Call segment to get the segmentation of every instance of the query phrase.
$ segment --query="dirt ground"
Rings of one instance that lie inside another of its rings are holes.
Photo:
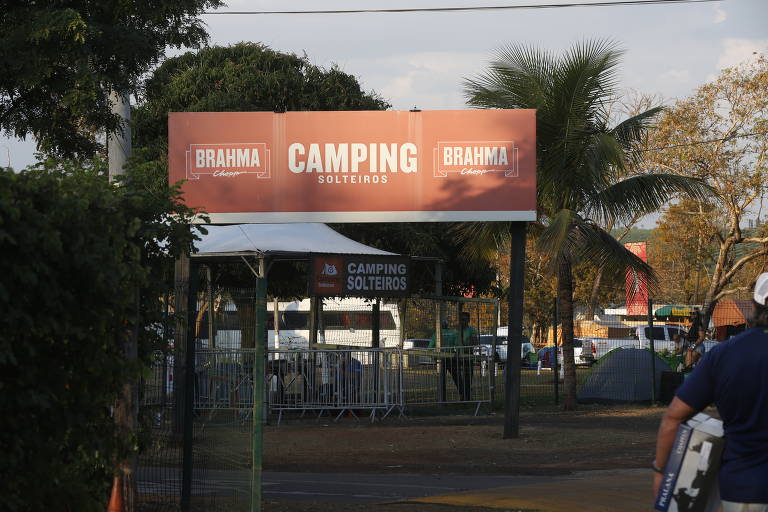
[[[267,426],[264,438],[264,467],[269,470],[288,471],[441,473],[492,473],[538,475],[552,475],[590,469],[645,468],[653,457],[655,437],[663,407],[612,407],[583,406],[576,412],[564,412],[555,408],[522,410],[520,436],[516,439],[503,439],[503,414],[484,416],[410,416],[404,420],[388,420],[371,425],[364,419],[345,417],[334,423],[330,418],[285,421],[279,426]]]
[[[645,468],[653,457],[656,431],[663,409],[658,407],[581,407],[577,412],[564,412],[556,408],[523,410],[521,414],[520,438],[503,440],[503,413],[487,416],[410,416],[407,420],[382,422],[373,425],[346,417],[335,423],[329,419],[284,422],[281,426],[269,426],[265,432],[264,463],[266,469],[287,471],[446,473],[497,473],[547,476],[591,469]],[[350,512],[358,510],[370,512],[487,512],[491,509],[403,503],[360,506],[306,502],[269,501],[264,504],[264,512]],[[513,511],[518,512],[546,512],[542,511]]]
[[[320,472],[456,474],[492,474],[552,476],[587,470],[647,468],[654,455],[655,435],[664,408],[645,406],[581,406],[576,412],[565,412],[554,406],[522,409],[520,435],[517,439],[503,439],[503,413],[473,417],[470,413],[459,415],[411,414],[405,419],[390,418],[371,424],[366,418],[342,417],[337,423],[331,418],[284,418],[280,426],[273,423],[265,427],[263,457],[264,470],[298,472]],[[264,512],[349,512],[359,510],[371,512],[488,512],[489,509],[401,503],[366,505],[269,500],[264,503]],[[227,467],[248,467],[250,462],[250,429],[237,431],[209,432],[211,454],[227,462]]]

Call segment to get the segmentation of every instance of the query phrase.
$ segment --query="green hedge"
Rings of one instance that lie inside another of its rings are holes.
[[[116,187],[107,183],[102,163],[85,166],[48,162],[20,173],[0,169],[0,391],[0,510],[19,511],[63,510],[80,511],[104,511],[115,460],[136,445],[136,440],[116,435],[111,413],[120,384],[140,371],[138,363],[129,368],[123,360],[122,349],[137,318],[136,290],[141,288],[146,296],[154,293],[152,279],[162,252],[152,238],[163,230],[178,229],[160,222],[173,199],[140,197],[127,186]]]

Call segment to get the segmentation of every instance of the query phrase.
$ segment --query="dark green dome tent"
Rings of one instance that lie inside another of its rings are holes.
[[[652,401],[652,357],[649,350],[630,348],[613,350],[607,354],[595,364],[577,394],[577,400],[581,403],[617,403],[648,402]],[[656,387],[656,396],[658,400],[661,388],[661,374],[665,371],[670,371],[670,367],[658,356],[652,356],[655,361]]]

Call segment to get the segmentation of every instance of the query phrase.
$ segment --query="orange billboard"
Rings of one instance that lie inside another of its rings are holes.
[[[461,110],[453,111],[402,111],[169,113],[169,183],[185,180],[182,187],[187,205],[207,211],[212,223],[491,221],[531,221],[536,219],[535,148],[535,110]]]

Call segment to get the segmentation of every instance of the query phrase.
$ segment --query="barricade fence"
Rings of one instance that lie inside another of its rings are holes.
[[[396,410],[400,416],[410,406],[459,403],[490,404],[490,391],[494,369],[489,354],[471,347],[405,351],[398,348],[269,351],[266,363],[264,404],[268,411],[278,414],[278,422],[287,411],[318,414],[333,413],[338,417],[345,412],[367,412],[372,420],[379,415],[385,417]],[[247,418],[254,404],[253,387],[253,365],[255,351],[247,349],[202,349],[196,355],[194,407],[200,417],[214,418],[218,412],[237,411],[242,418]]]
[[[563,393],[563,336],[554,301],[537,325],[528,314],[520,354],[507,353],[507,331],[496,300],[449,297],[423,297],[398,300],[322,299],[314,336],[310,331],[310,301],[267,301],[263,403],[270,421],[306,415],[327,415],[337,420],[346,415],[376,419],[402,415],[433,406],[474,409],[502,407],[505,399],[504,373],[510,360],[520,357],[521,362],[520,399],[523,405],[557,404]],[[148,510],[240,510],[250,504],[254,406],[254,368],[256,360],[255,290],[222,290],[198,294],[194,313],[169,299],[169,320],[163,328],[166,344],[154,357],[140,387],[140,453],[138,482],[139,502]],[[577,301],[574,310],[574,357],[578,399],[584,402],[648,402],[671,398],[670,391],[683,380],[689,362],[685,342],[691,330],[693,307],[655,298],[649,302],[589,308]],[[728,298],[698,317],[703,327],[702,353],[744,329],[751,312],[751,301]],[[195,328],[192,355],[173,333],[181,321]]]

